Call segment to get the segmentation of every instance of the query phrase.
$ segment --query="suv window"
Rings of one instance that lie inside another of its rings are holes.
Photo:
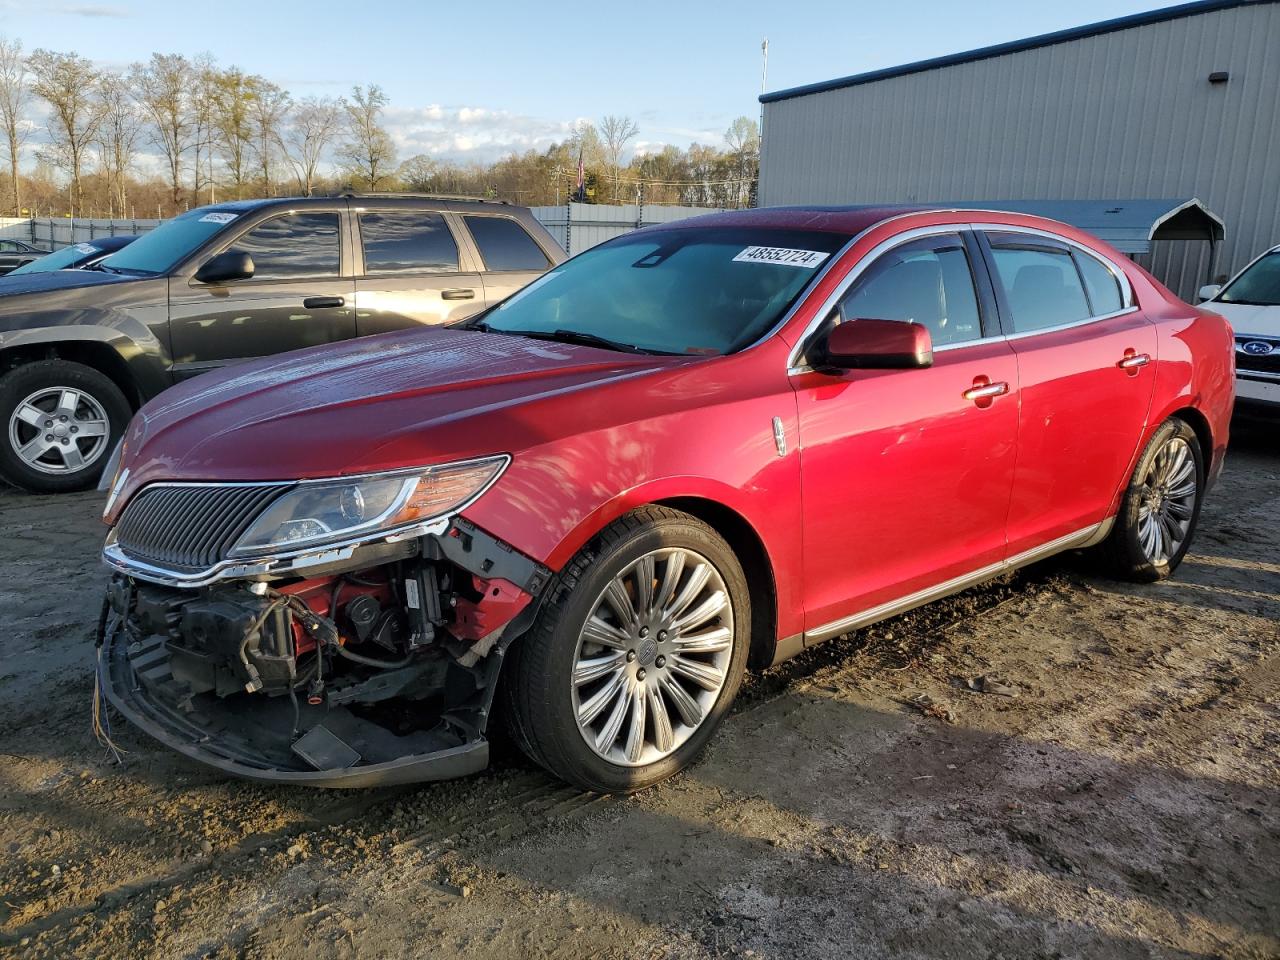
[[[926,326],[935,345],[967,342],[981,338],[980,314],[968,257],[960,236],[951,234],[923,238],[904,244],[885,253],[863,272],[839,304],[841,322],[856,319],[885,319],[917,322]]]
[[[1124,304],[1119,282],[1113,271],[1098,259],[1077,249],[1073,254],[1085,286],[1093,316],[1102,316],[1118,312],[1123,309]]]
[[[335,212],[289,213],[262,222],[234,241],[230,247],[249,253],[254,262],[254,280],[291,279],[335,276],[340,275],[341,265],[339,214]]]
[[[516,221],[507,217],[491,216],[463,216],[487,269],[491,271],[543,271],[550,265],[547,256],[523,227]]]
[[[413,212],[365,212],[358,215],[364,254],[365,275],[380,275],[423,272],[456,272],[459,268],[459,254],[456,242],[443,216],[437,213]]]
[[[1010,312],[1013,331],[1017,333],[1029,332],[1088,319],[1091,313],[1081,279],[1069,250],[1052,242],[1015,234],[989,235],[998,282],[1003,289]]]
[[[1227,286],[1217,299],[1224,303],[1235,303],[1251,305],[1272,306],[1280,305],[1280,253],[1272,252],[1263,256]]]

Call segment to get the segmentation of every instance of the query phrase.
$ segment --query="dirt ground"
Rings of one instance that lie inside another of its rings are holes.
[[[122,767],[112,763],[90,733],[92,635],[104,575],[98,565],[100,494],[50,499],[0,493],[0,955],[43,957],[759,957],[1062,958],[1081,957],[1280,957],[1280,431],[1238,427],[1225,475],[1207,504],[1194,550],[1172,582],[1142,588],[1093,578],[1079,560],[1061,559],[831,644],[749,682],[739,705],[701,762],[685,775],[633,798],[597,798],[562,786],[506,748],[488,772],[468,780],[405,789],[348,793],[255,786],[229,781],[171,754],[117,720],[115,739],[128,752]]]

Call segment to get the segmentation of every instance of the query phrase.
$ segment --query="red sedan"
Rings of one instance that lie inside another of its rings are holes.
[[[241,777],[345,787],[444,778],[482,769],[495,695],[528,756],[573,784],[604,792],[636,790],[692,762],[732,702],[746,666],[765,667],[810,646],[1061,551],[1087,548],[1115,576],[1148,581],[1170,576],[1190,545],[1203,496],[1221,469],[1233,399],[1233,335],[1221,316],[1186,304],[1107,244],[1061,223],[1006,213],[898,208],[783,208],[720,214],[636,232],[586,251],[465,325],[394,333],[250,362],[179,386],[145,406],[129,429],[110,490],[104,558],[113,572],[97,655],[102,690],[124,715],[172,748]]]

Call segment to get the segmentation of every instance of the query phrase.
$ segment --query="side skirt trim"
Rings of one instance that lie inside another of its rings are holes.
[[[1069,549],[1091,546],[1101,542],[1109,533],[1116,518],[1112,518],[1059,538],[1014,556],[909,595],[880,605],[805,632],[803,636],[803,648],[809,647],[956,593],[982,582]],[[783,643],[779,647],[776,663],[798,652],[794,645]],[[793,648],[784,654],[784,645]]]

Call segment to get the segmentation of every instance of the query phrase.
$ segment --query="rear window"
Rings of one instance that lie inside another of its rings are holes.
[[[1028,243],[1015,239],[1004,241],[992,237],[992,258],[1012,316],[1012,326],[1016,333],[1030,332],[1088,319],[1091,313],[1084,289],[1071,255],[1067,249]]]
[[[492,216],[465,216],[464,219],[473,237],[488,271],[544,271],[550,263],[547,256],[523,227],[511,218]]]
[[[456,242],[443,216],[435,213],[385,212],[360,213],[359,220],[364,254],[365,274],[372,275],[431,272],[456,272],[459,268],[459,254]]]
[[[1112,270],[1099,260],[1092,256],[1076,250],[1074,255],[1088,295],[1093,315],[1102,316],[1118,312],[1123,308],[1123,299],[1119,282]]]

